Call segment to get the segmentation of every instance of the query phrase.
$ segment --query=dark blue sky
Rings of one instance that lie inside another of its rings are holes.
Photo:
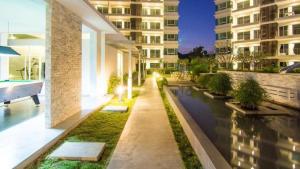
[[[213,0],[180,0],[179,12],[180,14],[179,25],[180,31],[179,38],[180,48],[180,52],[187,53],[195,47],[200,45],[205,47],[207,51],[212,51],[214,47],[215,36],[214,31],[214,27],[215,23],[214,14],[215,8]]]

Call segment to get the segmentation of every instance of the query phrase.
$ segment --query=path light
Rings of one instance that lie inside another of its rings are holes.
[[[159,78],[160,76],[161,75],[157,72],[153,72],[153,77],[155,78]]]
[[[118,94],[119,102],[122,102],[122,97],[124,93],[124,87],[121,85],[119,85],[116,90],[116,91],[117,96]]]

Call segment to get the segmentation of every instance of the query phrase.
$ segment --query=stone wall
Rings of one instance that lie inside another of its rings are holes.
[[[260,73],[248,72],[226,71],[221,71],[227,73],[231,76],[231,77],[234,83],[234,87],[235,87],[242,81],[247,78],[251,77],[258,81],[261,86],[267,91],[269,97],[268,98],[269,100],[285,105],[299,109],[300,109],[300,74],[282,74]]]
[[[81,107],[81,46],[82,26],[80,18],[60,4],[55,0],[47,0],[46,21],[46,78],[45,82],[46,88],[46,126],[51,127],[55,126],[69,117],[80,111]]]

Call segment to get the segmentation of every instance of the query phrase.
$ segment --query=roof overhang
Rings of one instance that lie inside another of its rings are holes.
[[[115,47],[119,49],[124,51],[128,51],[131,50],[134,54],[139,53],[139,51],[137,47],[135,45],[133,41],[129,40],[124,36],[120,33],[116,34],[110,34],[106,35],[106,40],[107,44]]]

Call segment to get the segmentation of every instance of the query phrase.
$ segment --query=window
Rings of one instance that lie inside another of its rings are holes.
[[[104,14],[108,14],[108,7],[97,7],[97,9],[100,13]]]
[[[232,36],[231,32],[222,32],[224,33],[220,33],[216,35],[216,40],[220,40],[231,39],[232,37]]]
[[[142,29],[144,30],[148,29],[147,24],[148,26],[147,22],[142,22],[141,25]]]
[[[142,49],[142,53],[143,57],[147,57],[149,55],[147,53],[147,49]]]
[[[279,36],[288,36],[288,26],[282,26],[280,27],[279,28]]]
[[[288,55],[289,51],[288,53],[289,49],[289,45],[287,44],[281,44],[280,47],[280,54],[283,54]]]
[[[254,23],[256,23],[260,22],[260,14],[258,13],[259,14],[254,14]]]
[[[294,52],[296,55],[300,55],[300,43],[296,43],[294,47]]]
[[[165,20],[165,26],[178,26],[178,20]]]
[[[112,21],[112,22],[117,28],[121,29],[122,27],[122,22],[120,21]]]
[[[131,12],[130,8],[125,8],[124,10],[125,14],[130,15],[131,13]]]
[[[148,10],[145,8],[143,8],[142,11],[142,15],[148,15]]]
[[[282,8],[284,9],[279,9],[279,17],[282,18],[280,17],[284,17],[288,16],[288,8]]]
[[[166,6],[165,8],[165,12],[178,12],[178,6]]]
[[[246,16],[242,17],[239,17],[238,20],[238,25],[245,24],[249,24],[250,22],[250,16]]]
[[[238,33],[238,40],[250,40],[250,31],[248,32],[242,32]]]
[[[150,58],[160,58],[160,50],[155,50],[151,49],[150,52]]]
[[[261,53],[260,52],[260,46],[254,46],[254,52],[253,50],[254,55]]]
[[[250,0],[246,0],[246,1],[238,3],[237,6],[238,9],[244,9],[250,7]]]
[[[150,63],[150,68],[157,69],[161,68],[160,67],[160,63]]]
[[[216,25],[221,25],[228,24],[232,22],[232,20],[230,16],[226,16],[228,17],[224,17],[216,19]]]
[[[142,43],[148,43],[148,37],[146,36],[142,36]]]
[[[150,11],[150,15],[152,15],[156,16],[161,15],[160,9],[151,9]]]
[[[124,28],[126,29],[130,29],[131,27],[131,22],[129,21],[125,21],[124,24]]]
[[[158,22],[151,22],[150,25],[150,29],[154,29],[155,30],[160,29],[160,23]]]
[[[226,1],[228,2],[219,3],[221,4],[216,5],[216,11],[219,11],[233,7],[232,6],[232,2],[230,1]]]
[[[167,41],[178,41],[178,34],[165,34],[164,36],[164,40]]]
[[[254,30],[254,39],[260,39],[260,30]]]
[[[298,25],[293,25],[293,34],[296,35],[300,34],[300,24],[296,24]]]
[[[151,36],[150,39],[150,43],[153,44],[160,44],[161,43],[160,40],[161,42],[161,37],[159,36]]]
[[[164,55],[177,55],[178,53],[178,49],[176,48],[165,48],[164,51]]]
[[[293,6],[293,12],[295,15],[300,14],[300,5],[296,6]]]
[[[112,14],[122,14],[122,8],[112,8]]]
[[[238,48],[238,54],[245,55],[249,55],[250,53],[249,47],[240,47],[242,48]]]

